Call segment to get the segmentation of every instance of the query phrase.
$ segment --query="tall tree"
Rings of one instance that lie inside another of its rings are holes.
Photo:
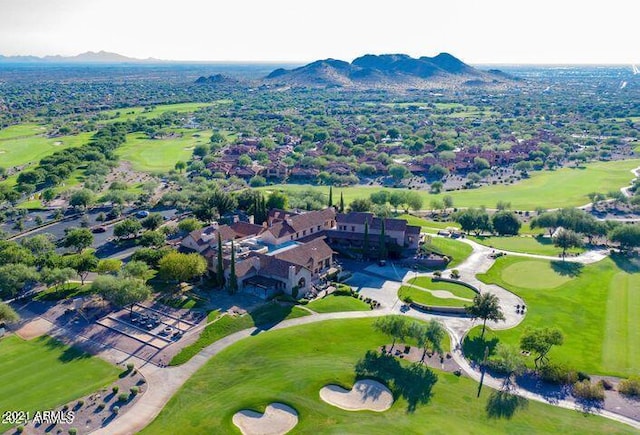
[[[93,235],[89,229],[83,228],[75,228],[68,231],[64,239],[63,243],[64,247],[71,247],[75,248],[76,252],[79,253],[93,244],[94,239]]]
[[[113,232],[114,236],[120,238],[126,238],[135,237],[142,229],[142,225],[140,221],[128,218],[115,225]]]
[[[101,295],[104,299],[121,308],[129,307],[131,316],[134,304],[145,300],[149,298],[151,294],[150,288],[141,281],[134,278],[127,278],[117,277],[110,275],[98,276],[91,286],[92,291]]]
[[[409,328],[406,318],[399,316],[384,316],[386,317],[381,317],[376,320],[373,325],[374,329],[384,334],[391,336],[393,340],[390,352],[392,351],[397,340],[402,340],[409,334]]]
[[[159,275],[167,281],[185,282],[201,276],[206,272],[206,262],[202,256],[196,253],[186,254],[175,252],[171,252],[162,258],[159,262]]]
[[[225,279],[224,277],[223,254],[223,247],[222,242],[221,235],[218,231],[217,240],[217,257],[216,278],[218,287],[223,287]]]
[[[333,205],[333,193],[332,186],[330,186],[329,192],[328,207],[332,207]]]
[[[502,210],[494,214],[492,218],[492,225],[495,231],[500,235],[517,235],[521,226],[521,223],[516,215],[512,211]]]
[[[83,285],[89,273],[93,271],[97,268],[99,261],[97,257],[91,252],[87,252],[64,257],[64,261],[67,267],[73,268],[81,279],[81,284]]]
[[[385,228],[385,220],[384,218],[380,218],[381,222],[381,228],[379,240],[379,260],[385,260],[387,256]]]
[[[581,247],[583,244],[582,238],[578,234],[571,230],[562,229],[553,239],[553,242],[555,246],[562,248],[562,257],[564,262],[566,254],[567,249]]]
[[[466,312],[475,319],[479,318],[483,320],[483,327],[481,336],[483,339],[487,320],[498,321],[505,321],[506,319],[500,306],[498,297],[491,293],[481,293],[474,297],[472,305],[466,307]]]
[[[343,193],[341,190],[340,196],[339,211],[340,213],[344,213],[345,209],[344,199],[343,194]]]
[[[230,267],[229,282],[228,284],[230,293],[233,294],[238,290],[238,285],[236,272],[235,255],[235,250],[234,243],[235,242],[231,241],[231,260]]]
[[[363,257],[366,259],[370,258],[369,257],[369,227],[368,220],[365,220],[364,234],[363,249]]]
[[[536,353],[537,355],[534,361],[536,368],[538,368],[549,360],[547,356],[553,345],[563,345],[564,337],[561,331],[557,328],[534,328],[536,329],[527,328],[521,337],[520,342],[520,346],[523,350]]]

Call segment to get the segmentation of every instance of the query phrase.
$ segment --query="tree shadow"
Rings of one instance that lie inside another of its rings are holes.
[[[293,305],[287,304],[280,304],[274,301],[272,301],[259,307],[249,313],[257,329],[251,335],[256,335],[262,331],[268,330],[287,318],[293,309]]]
[[[495,353],[495,349],[500,340],[496,337],[489,338],[477,336],[471,337],[467,335],[463,342],[463,352],[465,356],[473,362],[480,363],[484,360],[485,348],[489,349],[487,357],[491,356]]]
[[[553,245],[553,239],[549,237],[544,237],[543,235],[539,235],[535,237],[535,239],[539,244],[548,246]]]
[[[392,356],[372,351],[368,351],[365,355],[356,365],[355,369],[357,378],[373,378],[378,380],[389,386],[394,395],[402,397],[408,402],[407,413],[413,413],[419,404],[426,404],[431,400],[433,387],[437,381],[437,375],[424,365],[417,363],[406,366],[401,364],[397,359]]]
[[[640,272],[640,260],[636,257],[630,257],[624,254],[620,253],[614,253],[609,256],[613,260],[617,267],[626,272],[631,274]]]
[[[527,399],[513,394],[508,391],[503,390],[499,391],[493,391],[488,398],[485,408],[488,418],[498,419],[502,418],[510,420],[518,409],[525,409],[528,405]]]
[[[586,399],[576,398],[575,403],[576,409],[586,415],[591,414],[596,414],[600,412],[604,407],[604,401],[602,400]]]
[[[41,344],[50,349],[60,352],[60,354],[58,357],[59,361],[65,363],[70,362],[76,360],[87,359],[91,357],[91,355],[76,347],[70,346],[60,341],[48,336],[44,336],[37,339]]]
[[[584,264],[574,262],[556,261],[551,261],[551,266],[552,270],[562,276],[568,276],[572,278],[579,276],[584,268]]]

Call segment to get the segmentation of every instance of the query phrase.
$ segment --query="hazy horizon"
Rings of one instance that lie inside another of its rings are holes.
[[[617,0],[584,2],[543,0],[530,2],[455,0],[425,4],[407,0],[398,0],[391,6],[384,0],[373,0],[362,5],[336,0],[317,2],[300,2],[293,0],[275,0],[268,2],[249,0],[221,4],[184,0],[178,5],[171,1],[79,0],[0,0],[0,15],[4,18],[0,31],[0,53],[7,55],[55,55],[70,56],[89,51],[107,51],[138,59],[154,58],[174,61],[219,62],[304,63],[318,59],[333,58],[349,61],[363,54],[404,53],[417,57],[447,52],[470,64],[483,65],[603,65],[640,63],[640,52],[637,48],[637,24],[628,2]]]

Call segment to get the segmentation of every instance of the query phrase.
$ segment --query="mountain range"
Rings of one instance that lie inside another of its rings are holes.
[[[95,52],[89,51],[73,56],[62,56],[58,55],[41,57],[35,56],[6,56],[0,55],[0,62],[25,63],[133,63],[156,62],[164,62],[155,58],[141,59],[129,57],[115,53],[103,51]]]
[[[281,69],[274,70],[266,78],[267,82],[274,84],[297,86],[340,87],[370,88],[383,87],[427,88],[454,85],[479,86],[486,85],[500,85],[513,81],[513,78],[498,70],[482,71],[467,64],[448,53],[441,53],[434,57],[424,57],[414,58],[405,54],[365,55],[355,59],[351,63],[334,59],[319,60],[291,70]]]

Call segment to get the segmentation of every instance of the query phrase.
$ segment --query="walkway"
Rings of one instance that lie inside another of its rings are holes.
[[[384,267],[372,265],[356,272],[349,283],[364,295],[378,300],[382,307],[373,311],[360,311],[317,314],[283,321],[268,330],[276,330],[328,320],[376,317],[391,314],[399,314],[426,321],[436,319],[443,323],[452,337],[452,356],[470,378],[479,381],[482,373],[476,368],[471,366],[462,353],[462,338],[477,323],[468,317],[425,313],[410,308],[398,300],[397,292],[402,282],[415,275],[411,270],[396,268],[392,264]],[[152,422],[170,399],[187,380],[212,357],[241,340],[262,332],[261,328],[250,328],[227,336],[205,348],[183,365],[162,368],[149,364],[138,365],[138,369],[147,381],[147,390],[133,406],[105,427],[92,433],[99,435],[121,435],[137,433]],[[473,247],[473,253],[457,268],[463,280],[477,287],[483,292],[490,292],[497,295],[506,318],[505,322],[487,322],[492,329],[507,329],[517,326],[525,316],[515,313],[515,305],[524,305],[524,301],[516,295],[499,286],[482,283],[476,278],[476,274],[486,272],[493,264],[495,260],[489,257],[493,249],[466,239],[460,240]],[[590,251],[577,257],[567,258],[567,260],[587,264],[599,261],[606,256],[604,252]],[[603,410],[599,415],[640,429],[640,422]],[[515,387],[514,393],[525,398],[549,404],[549,400],[544,396]],[[485,375],[483,384],[498,390],[502,387],[502,380]],[[576,409],[576,404],[570,401],[560,400],[551,404],[568,409]],[[558,258],[510,252],[509,255],[556,260]],[[101,355],[111,360],[122,355]],[[416,274],[426,276],[432,274]]]

